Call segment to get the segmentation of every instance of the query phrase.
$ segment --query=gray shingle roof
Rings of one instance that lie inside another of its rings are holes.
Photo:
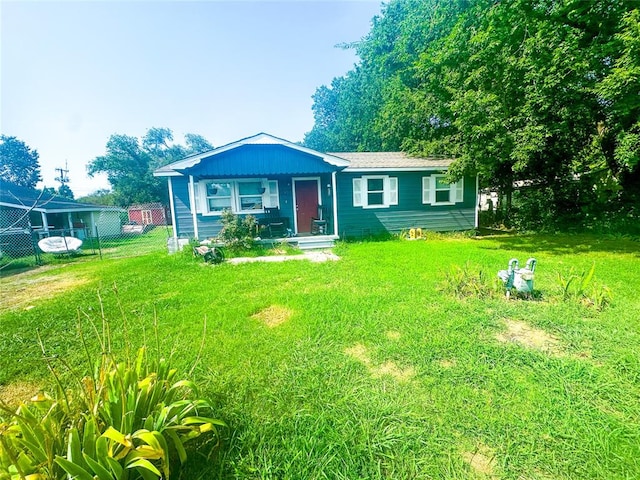
[[[0,182],[0,206],[7,207],[12,207],[27,210],[32,209],[36,211],[55,212],[90,211],[99,211],[110,210],[123,211],[120,208],[111,206],[104,206],[80,203],[76,201],[55,195],[46,194],[31,188],[14,185],[7,182]]]
[[[346,171],[358,169],[418,169],[423,170],[436,169],[447,169],[454,160],[452,158],[440,157],[429,157],[425,158],[417,157],[412,157],[403,152],[337,152],[329,154],[350,161],[350,165],[345,169]]]

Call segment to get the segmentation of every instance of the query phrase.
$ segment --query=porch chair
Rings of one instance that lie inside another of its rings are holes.
[[[271,208],[264,208],[265,215],[266,219],[266,226],[268,230],[269,236],[272,238],[280,238],[286,236],[286,228],[285,221],[280,215],[279,208],[275,207]]]
[[[310,233],[313,235],[324,235],[328,233],[328,222],[326,218],[325,210],[323,206],[319,205],[317,209],[317,217],[311,218],[311,229]]]

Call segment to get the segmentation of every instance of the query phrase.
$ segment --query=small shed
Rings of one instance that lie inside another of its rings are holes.
[[[159,202],[140,204],[130,206],[128,210],[128,216],[129,222],[139,225],[166,225],[167,223],[165,211],[165,207]]]

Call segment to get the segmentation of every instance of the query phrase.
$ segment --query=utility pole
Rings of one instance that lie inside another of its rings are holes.
[[[67,182],[68,184],[69,180],[68,175],[69,172],[68,167],[67,160],[65,160],[65,168],[59,167],[54,170],[59,173],[59,177],[58,175],[54,180],[60,183],[63,188]]]

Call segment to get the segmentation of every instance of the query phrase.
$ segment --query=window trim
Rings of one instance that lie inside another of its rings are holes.
[[[361,207],[365,209],[387,208],[398,204],[398,178],[387,175],[366,175],[359,177],[352,178],[353,198],[353,207]],[[382,193],[383,200],[383,204],[369,204],[369,193]],[[379,180],[383,180],[383,187],[382,191],[378,190],[369,190],[368,180]]]
[[[232,189],[235,199],[235,208],[233,209],[234,213],[241,214],[255,214],[264,213],[264,202],[266,189],[265,185],[265,179],[240,179],[231,182],[233,187]],[[241,208],[242,204],[242,197],[256,197],[261,196],[262,209],[252,209],[244,210]],[[262,189],[265,189],[261,194],[240,194],[240,183],[260,183]]]
[[[199,188],[202,208],[200,210],[203,215],[208,215],[217,216],[221,215],[223,210],[219,211],[209,211],[209,198],[213,198],[214,196],[210,197],[207,192],[209,184],[214,183],[221,183],[228,184],[230,191],[230,195],[226,196],[221,196],[217,198],[229,198],[230,207],[234,210],[234,192],[233,181],[228,180],[224,179],[210,179],[212,180],[207,180],[201,183],[201,185],[199,181]]]

